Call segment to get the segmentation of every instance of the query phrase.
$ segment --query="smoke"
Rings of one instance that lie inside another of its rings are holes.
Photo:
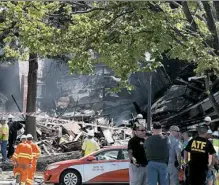
[[[17,62],[13,64],[8,64],[0,65],[0,93],[2,93],[7,99],[5,103],[0,105],[2,110],[4,109],[5,111],[9,112],[14,111],[18,111],[18,110],[11,96],[13,94],[21,108],[22,106],[22,97],[20,89],[19,72],[18,62]],[[1,95],[0,97],[1,99]]]

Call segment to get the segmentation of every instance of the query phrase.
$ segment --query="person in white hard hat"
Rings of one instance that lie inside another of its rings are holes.
[[[9,127],[10,129],[10,127],[13,123],[13,119],[14,117],[10,114],[8,117],[8,122],[7,123]]]
[[[209,127],[207,133],[206,138],[209,139],[211,142],[212,140],[212,133],[213,133]]]
[[[82,152],[84,156],[88,155],[93,152],[99,150],[100,148],[99,144],[95,141],[94,137],[94,133],[91,131],[90,130],[87,134],[87,137],[84,141],[82,145]]]
[[[2,162],[6,162],[7,160],[7,146],[9,135],[9,130],[8,126],[6,122],[6,118],[4,116],[1,120],[1,124],[2,126],[0,128],[0,134],[1,148],[2,158]]]
[[[211,118],[208,116],[204,118],[204,120],[205,124],[209,126],[211,122]]]
[[[134,122],[136,122],[144,126],[145,126],[146,122],[145,119],[144,119],[142,114],[137,114],[136,118],[135,118]]]
[[[208,128],[208,133],[207,133],[209,137],[211,133],[211,137],[212,135],[212,131],[210,127],[211,123],[211,118],[208,116],[207,115],[204,119],[205,124],[203,125],[206,125]]]
[[[143,119],[143,115],[141,114],[137,114],[136,119]]]
[[[21,185],[26,185],[28,177],[28,169],[29,171],[32,167],[32,162],[33,158],[32,149],[30,145],[26,143],[27,139],[27,137],[26,135],[22,135],[21,138],[21,143],[19,144],[18,145],[11,159],[14,165],[14,169],[13,170],[16,180],[16,185],[20,184]]]
[[[27,137],[27,143],[31,146],[32,150],[33,157],[32,166],[33,167],[28,170],[28,177],[26,185],[32,185],[33,183],[34,177],[35,171],[36,173],[37,160],[40,156],[41,151],[40,150],[40,149],[37,144],[33,143],[33,136],[30,134],[28,134]]]

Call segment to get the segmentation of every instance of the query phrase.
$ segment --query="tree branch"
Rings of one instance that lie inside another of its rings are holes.
[[[202,1],[202,2],[206,15],[207,24],[209,29],[212,34],[213,38],[213,47],[216,51],[217,55],[219,52],[219,41],[216,27],[212,12],[211,8],[208,2],[206,1]]]
[[[212,85],[210,85],[210,79],[209,74],[210,73],[206,72],[207,77],[205,79],[205,84],[207,92],[209,99],[212,103],[212,105],[214,109],[217,114],[218,116],[219,114],[219,105],[216,100],[212,91]]]
[[[187,2],[185,1],[182,2],[183,11],[187,19],[191,26],[191,28],[193,31],[197,31],[198,28],[196,23],[193,18],[188,6]]]
[[[213,4],[216,11],[216,15],[218,21],[219,19],[219,1],[213,1]]]

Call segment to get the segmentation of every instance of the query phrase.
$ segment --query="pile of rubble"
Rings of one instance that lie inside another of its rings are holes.
[[[56,119],[48,117],[43,118],[38,116],[37,121],[37,134],[38,140],[37,144],[41,147],[42,156],[46,156],[57,155],[61,153],[76,151],[80,151],[83,141],[86,137],[88,132],[92,131],[95,135],[95,138],[101,146],[118,145],[126,145],[130,137],[131,139],[132,132],[130,128],[125,125],[118,127],[111,125],[108,120],[104,118],[100,118],[94,119],[92,123],[86,123],[82,121],[77,121],[60,119]]]
[[[37,135],[38,139],[37,143],[41,150],[41,156],[38,161],[37,166],[37,171],[43,171],[46,167],[49,164],[60,161],[73,159],[77,159],[81,157],[81,148],[83,141],[87,136],[88,132],[92,132],[95,133],[95,138],[101,146],[118,145],[126,145],[129,139],[132,135],[132,129],[123,124],[119,127],[109,125],[109,121],[104,118],[93,119],[95,120],[91,123],[86,123],[82,121],[76,121],[52,118],[47,116],[37,116]],[[4,171],[12,170],[14,166],[10,163],[0,163],[0,168]]]

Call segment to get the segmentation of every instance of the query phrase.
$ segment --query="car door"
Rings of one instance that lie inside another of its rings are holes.
[[[120,153],[119,151],[118,160],[119,158],[118,163],[118,172],[120,175],[118,179],[117,180],[118,182],[122,182],[127,183],[129,182],[129,164],[130,162],[127,149],[121,149]]]
[[[95,156],[97,160],[92,161],[85,164],[84,165],[84,181],[88,183],[93,183],[98,182],[96,183],[105,182],[116,182],[116,177],[114,174],[114,172],[118,170],[118,165],[117,161],[119,150],[120,149],[113,149],[109,150],[105,150],[103,151],[93,156]]]

